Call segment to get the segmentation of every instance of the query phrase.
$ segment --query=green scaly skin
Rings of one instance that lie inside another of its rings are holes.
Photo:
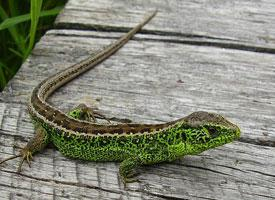
[[[187,155],[195,155],[212,148],[226,144],[240,137],[240,129],[235,125],[228,121],[220,115],[203,111],[193,113],[188,116],[173,122],[169,122],[164,128],[157,131],[132,134],[128,133],[108,135],[93,135],[93,136],[77,134],[69,134],[58,129],[53,128],[46,123],[41,122],[34,117],[32,118],[35,125],[36,133],[34,138],[21,150],[19,155],[14,156],[3,161],[0,164],[10,159],[21,156],[23,157],[19,166],[20,171],[23,161],[26,160],[29,164],[33,154],[45,148],[46,144],[53,143],[63,155],[72,158],[93,161],[116,161],[121,162],[119,170],[120,175],[124,183],[137,180],[132,178],[135,174],[135,168],[142,165],[147,165],[164,162],[170,162]],[[67,114],[75,119],[84,120],[89,120],[89,112],[86,108],[78,107]]]
[[[120,168],[119,172],[124,182],[131,182],[135,168],[141,165],[147,165],[164,162],[170,162],[187,155],[195,155],[212,148],[231,142],[240,137],[240,129],[236,126],[232,124],[219,115],[205,112],[196,112],[200,114],[212,115],[212,118],[203,120],[190,117],[197,113],[194,113],[183,119],[176,122],[167,128],[147,134],[129,134],[109,136],[86,137],[79,135],[72,135],[64,134],[62,131],[53,129],[45,123],[40,124],[47,133],[45,143],[52,142],[64,156],[79,159],[93,161],[117,161],[121,162]],[[78,119],[82,119],[87,113],[83,112],[82,109],[77,108],[68,113],[69,116]],[[189,116],[191,120],[187,120]]]

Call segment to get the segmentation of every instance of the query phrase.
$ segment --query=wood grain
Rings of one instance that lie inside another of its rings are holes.
[[[149,0],[128,1],[122,0],[102,0],[98,2],[82,0],[70,0],[66,6],[66,10],[61,14],[56,23],[57,27],[98,30],[112,30],[132,27],[146,11],[158,10],[158,16],[149,23],[146,27],[146,31],[155,32],[164,35],[178,35],[183,38],[187,38],[189,42],[196,41],[203,44],[209,42],[209,45],[223,45],[227,47],[238,48],[242,48],[250,50],[269,52],[275,53],[275,39],[274,35],[275,25],[275,2],[271,0],[258,1],[244,0],[243,1],[235,0],[228,1],[224,0],[206,0],[202,1],[188,0],[183,1],[181,0]]]
[[[32,88],[46,77],[85,58],[94,51],[107,45],[122,35],[124,31],[139,22],[146,10],[151,10],[158,5],[159,13],[151,23],[122,49],[94,69],[74,80],[56,92],[49,100],[55,106],[66,112],[81,102],[94,104],[94,99],[101,99],[96,104],[104,115],[131,119],[136,122],[151,123],[164,122],[182,117],[194,111],[202,110],[220,113],[240,126],[242,133],[240,141],[211,150],[196,156],[188,156],[174,162],[142,167],[139,171],[139,183],[133,183],[124,188],[117,175],[119,163],[101,163],[72,160],[65,157],[52,147],[35,156],[31,169],[24,165],[22,176],[15,173],[18,160],[9,161],[0,168],[0,199],[275,199],[275,174],[274,165],[275,127],[274,123],[275,109],[275,58],[272,52],[257,52],[257,49],[273,49],[274,41],[270,40],[266,43],[257,39],[265,30],[274,31],[271,12],[273,5],[271,1],[265,1],[260,5],[255,1],[238,1],[216,5],[214,1],[197,2],[193,1],[133,1],[102,1],[98,2],[90,1],[69,1],[63,13],[56,22],[58,28],[48,32],[35,47],[32,54],[0,96],[0,160],[16,153],[33,135],[33,128],[26,107]],[[259,28],[252,27],[257,16],[265,16],[265,23],[258,23]],[[255,47],[255,50],[237,48],[236,44]],[[242,29],[237,29],[231,22],[238,24],[243,20]],[[256,14],[247,16],[245,10]],[[92,29],[96,24],[97,32]],[[209,45],[214,42],[220,45]],[[234,44],[227,47],[223,44]]]

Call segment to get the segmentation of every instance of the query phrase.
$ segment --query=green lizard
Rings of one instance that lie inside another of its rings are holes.
[[[183,118],[163,124],[136,124],[132,123],[112,124],[104,124],[95,122],[95,117],[103,117],[98,113],[96,113],[91,109],[84,105],[80,105],[67,114],[64,113],[50,105],[46,101],[49,95],[66,83],[88,70],[94,67],[117,51],[120,48],[137,32],[156,15],[156,11],[115,42],[85,60],[66,69],[42,81],[33,91],[28,106],[28,110],[35,127],[35,135],[19,153],[19,154],[3,160],[0,164],[4,162],[18,157],[22,157],[18,170],[20,173],[23,162],[26,161],[29,165],[33,154],[45,148],[47,144],[52,143],[58,148],[61,153],[68,157],[94,161],[120,161],[119,173],[125,183],[134,180],[135,168],[142,165],[146,165],[163,162],[169,162],[184,156],[198,154],[205,150],[225,144],[239,138],[240,134],[240,129],[220,115],[206,112],[195,112]]]

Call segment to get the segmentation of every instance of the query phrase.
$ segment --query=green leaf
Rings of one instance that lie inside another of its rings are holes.
[[[30,14],[24,14],[26,15],[22,15],[10,18],[5,19],[0,25],[0,30],[3,30],[12,26],[16,25],[16,24],[24,22],[30,20],[31,18]],[[41,11],[39,17],[43,17],[56,15],[61,11],[63,7],[57,7],[49,10],[43,11]]]
[[[10,33],[18,48],[22,52],[26,51],[25,50],[25,48],[22,35],[20,35],[17,29],[15,28],[17,27],[8,27],[8,30]],[[8,17],[8,16],[4,9],[0,6],[0,16],[3,21],[9,18]]]
[[[19,57],[23,58],[23,56],[20,52],[15,50],[16,49],[8,48],[9,50]]]
[[[3,67],[4,69],[4,65],[0,62],[0,91],[2,91],[2,90],[6,84],[7,83],[4,72]]]
[[[41,9],[43,1],[44,0],[31,0],[31,8],[30,12],[31,22],[29,43],[28,48],[24,55],[24,60],[25,60],[31,51],[35,41],[35,36],[37,28],[37,26],[39,19]]]
[[[18,9],[18,5],[19,5],[16,1],[18,0],[8,0],[9,9],[10,13],[10,16],[18,16],[19,15],[19,11],[21,10]]]

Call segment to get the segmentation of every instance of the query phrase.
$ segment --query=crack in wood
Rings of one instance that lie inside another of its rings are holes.
[[[225,41],[225,42],[200,41],[192,40],[182,40],[164,39],[144,38],[140,39],[135,36],[134,40],[141,41],[139,40],[146,41],[166,42],[173,43],[178,43],[199,46],[205,46],[222,48],[238,50],[254,52],[262,53],[275,54],[275,49],[273,48],[264,47],[248,45],[243,44],[239,43],[239,44],[227,42],[228,41],[232,41],[236,42],[238,41],[226,38],[213,37],[204,35],[188,34],[173,32],[157,31],[143,30],[138,33],[147,34],[153,34],[161,36],[174,36],[181,37],[182,39],[186,38],[193,39],[197,38],[204,39],[209,39]],[[119,27],[108,26],[96,25],[89,25],[74,23],[58,23],[54,28],[58,30],[62,29],[71,30],[95,31],[110,32],[125,32],[129,30],[129,28]],[[113,37],[102,37],[98,36],[97,38],[115,38]],[[66,36],[65,34],[60,36]],[[84,38],[85,36],[80,35]]]

